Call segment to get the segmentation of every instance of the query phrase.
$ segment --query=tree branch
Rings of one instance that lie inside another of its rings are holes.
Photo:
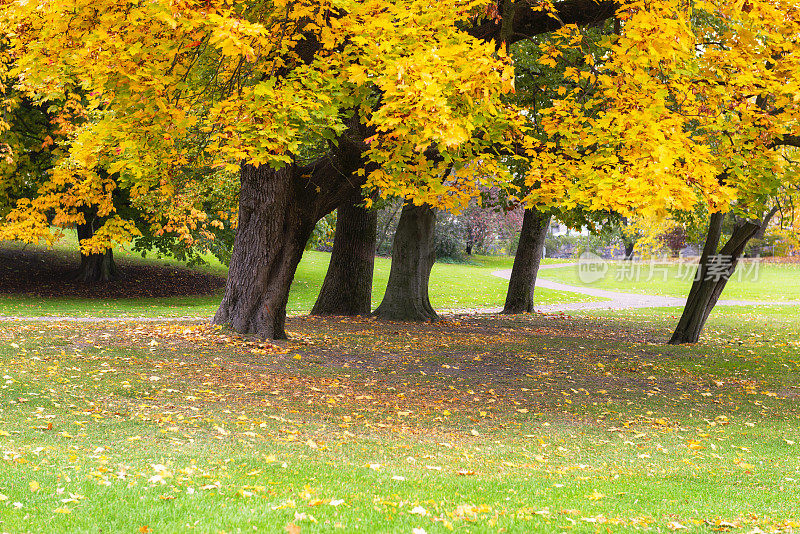
[[[800,148],[800,135],[787,134],[782,136],[775,139],[770,143],[769,148],[774,148],[780,146],[789,146],[796,147]]]
[[[508,39],[509,44],[537,35],[554,31],[567,24],[588,25],[599,23],[614,16],[620,5],[617,1],[610,0],[564,0],[555,4],[556,11],[552,14],[536,5],[531,5],[527,2],[519,2],[515,7],[512,30]],[[501,31],[502,25],[497,21],[489,19],[480,19],[466,32],[476,38],[485,41],[495,41],[499,46],[501,39]]]

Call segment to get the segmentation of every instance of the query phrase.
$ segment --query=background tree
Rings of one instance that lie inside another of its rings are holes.
[[[339,206],[337,213],[335,234],[331,258],[321,290],[311,311],[311,315],[369,315],[371,311],[372,286],[377,232],[377,209],[364,209],[360,191],[355,191],[350,199]]]

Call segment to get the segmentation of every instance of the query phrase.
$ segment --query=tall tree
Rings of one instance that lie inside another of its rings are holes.
[[[800,30],[800,8],[795,2],[778,0],[735,2],[708,0],[690,3],[668,2],[651,3],[633,12],[619,12],[622,30],[602,43],[604,69],[574,70],[567,74],[579,86],[542,113],[542,129],[551,133],[549,142],[539,143],[538,164],[533,164],[526,181],[532,186],[527,202],[546,204],[558,197],[564,206],[582,206],[589,210],[610,209],[622,215],[663,219],[671,212],[694,212],[699,206],[711,213],[731,210],[741,221],[760,221],[766,206],[782,184],[797,182],[800,172],[783,147],[794,144],[800,107],[800,42],[795,38]],[[695,338],[724,284],[694,288],[685,317],[691,317],[689,334],[676,333],[673,342]],[[743,222],[723,249],[735,261],[751,235],[751,222]],[[554,65],[562,55],[561,46],[551,46],[539,61]],[[566,27],[553,35],[566,41],[579,39],[579,30]],[[593,65],[598,57],[586,57],[586,64]],[[710,248],[715,239],[707,239]]]

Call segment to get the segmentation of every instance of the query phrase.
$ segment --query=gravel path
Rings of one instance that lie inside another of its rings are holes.
[[[546,313],[600,309],[605,310],[664,307],[684,307],[686,298],[625,293],[589,287],[568,285],[538,277],[536,283],[536,287],[581,294],[606,299],[602,301],[562,303],[536,306],[536,311]],[[51,322],[65,322],[88,323],[135,321],[140,322],[209,322],[210,318],[195,316],[171,317],[87,317],[65,316],[0,316],[0,321]],[[717,305],[728,306],[800,306],[800,301],[719,300]],[[452,309],[439,310],[444,313],[464,314],[469,313],[500,313],[501,307],[486,308]],[[540,271],[544,270],[578,266],[576,262],[570,263],[550,264],[540,266]],[[510,279],[511,269],[493,271],[492,275],[506,280]]]
[[[551,312],[602,309],[623,309],[665,307],[683,307],[686,302],[686,298],[636,294],[613,291],[589,287],[568,285],[538,277],[536,281],[536,287],[581,294],[608,299],[604,301],[567,303],[536,306],[536,311],[543,312]],[[719,300],[716,305],[729,306],[800,306],[800,301],[766,301],[744,300]],[[540,271],[544,270],[576,266],[579,264],[573,263],[550,264],[540,266]],[[511,269],[492,271],[493,276],[505,279],[510,279]]]

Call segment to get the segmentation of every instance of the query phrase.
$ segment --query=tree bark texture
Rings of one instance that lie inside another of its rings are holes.
[[[215,324],[226,324],[239,333],[253,334],[263,339],[284,339],[286,307],[291,283],[307,242],[317,221],[351,196],[355,190],[360,190],[364,178],[356,176],[355,171],[363,166],[361,155],[363,147],[342,138],[336,151],[306,166],[289,165],[277,171],[266,165],[258,167],[247,164],[241,165],[241,183],[238,224],[224,296],[213,320]]]
[[[382,319],[398,321],[416,321],[437,320],[438,316],[430,304],[428,293],[430,273],[435,261],[434,229],[436,218],[435,211],[428,205],[416,206],[406,203],[401,214],[394,240],[391,267],[387,288],[380,305],[373,314]]]
[[[550,221],[552,215],[533,210],[527,209],[524,213],[522,229],[520,233],[519,243],[512,270],[507,295],[502,313],[509,314],[532,313],[534,309],[534,296],[535,284]]]
[[[711,215],[708,233],[698,267],[698,271],[692,286],[680,320],[669,342],[671,344],[696,343],[705,324],[713,308],[736,267],[746,245],[759,229],[760,222],[742,221],[736,223],[731,237],[718,253],[716,252],[721,238],[724,214],[718,212]]]
[[[353,198],[340,205],[338,209],[334,242],[330,261],[324,282],[315,304],[311,311],[311,315],[334,315],[353,316],[370,314],[375,251],[377,235],[377,210],[361,208],[361,196],[357,193]]]
[[[104,253],[84,254],[81,250],[80,255],[80,265],[75,275],[74,280],[90,284],[94,283],[115,281],[121,277],[113,258],[113,250],[107,249]],[[102,224],[102,220],[89,211],[84,211],[84,215],[85,223],[77,225],[77,235],[79,243],[84,240],[92,238],[95,232]]]

